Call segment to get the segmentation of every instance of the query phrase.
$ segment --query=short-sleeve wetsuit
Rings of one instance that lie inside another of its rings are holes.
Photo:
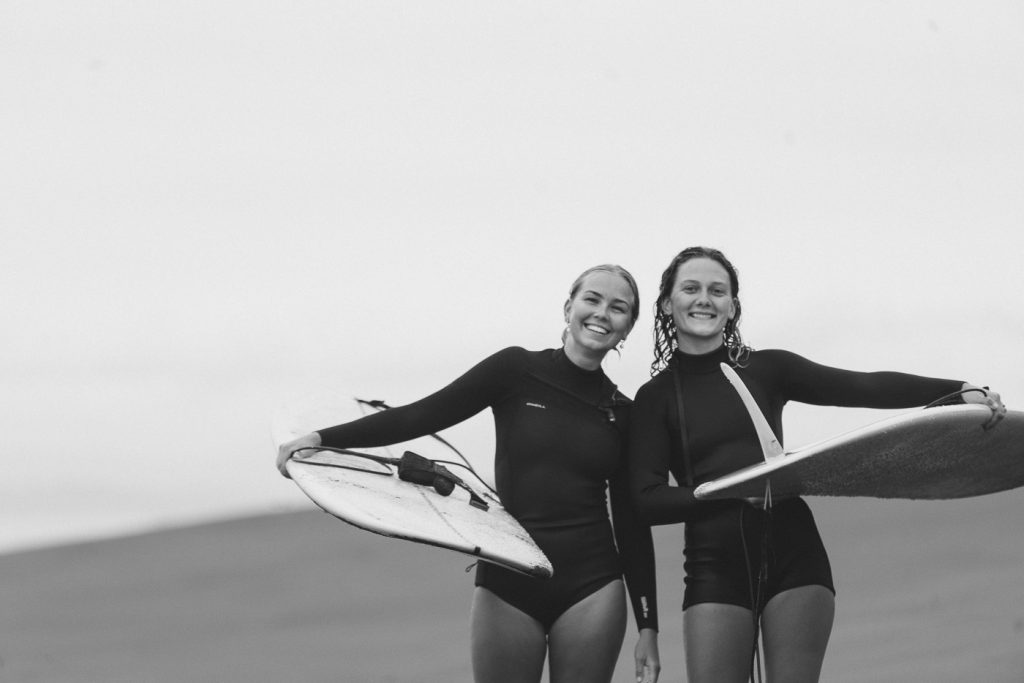
[[[723,361],[735,368],[778,437],[782,441],[782,410],[787,401],[850,407],[901,408],[919,406],[960,390],[962,382],[891,372],[860,373],[819,365],[793,353],[777,350],[752,351],[741,367],[729,361],[725,346],[704,356],[676,352],[668,367],[639,388],[633,409],[629,451],[634,501],[642,518],[653,525],[685,522],[685,579],[684,608],[703,602],[734,604],[752,609],[755,602],[760,606],[784,590],[806,585],[822,585],[835,593],[829,561],[809,507],[798,497],[776,502],[768,513],[742,500],[696,501],[693,487],[764,459],[749,413],[719,367]],[[673,372],[680,373],[688,447],[695,486],[686,486],[686,466],[683,455]],[[767,583],[756,600],[755,576],[762,562],[762,543],[767,539]],[[669,472],[680,485],[669,485]]]
[[[345,448],[381,446],[443,430],[491,407],[496,428],[495,485],[503,506],[522,524],[553,564],[555,574],[549,579],[531,578],[482,561],[477,566],[476,582],[549,628],[566,609],[614,580],[625,577],[638,628],[657,628],[654,559],[650,528],[639,521],[630,503],[625,448],[630,403],[600,369],[588,371],[572,363],[560,348],[535,352],[512,346],[490,356],[438,392],[413,403],[320,431],[322,445]],[[612,516],[609,520],[607,490],[610,494]]]

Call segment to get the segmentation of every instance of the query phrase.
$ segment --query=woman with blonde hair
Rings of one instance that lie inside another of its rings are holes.
[[[419,401],[311,434],[280,447],[277,465],[285,475],[284,463],[300,449],[321,446],[348,448],[388,445],[442,430],[489,408],[493,411],[496,432],[495,483],[502,504],[524,527],[552,562],[555,574],[549,580],[528,577],[486,562],[478,562],[471,616],[471,644],[474,679],[479,683],[535,683],[540,680],[546,657],[552,683],[610,682],[625,634],[627,585],[640,637],[635,652],[637,676],[655,681],[659,670],[653,546],[649,527],[638,521],[630,504],[625,452],[630,404],[600,367],[605,355],[623,342],[637,320],[639,297],[634,278],[620,266],[604,265],[586,270],[573,284],[563,308],[566,323],[562,348],[533,351],[511,346],[488,357],[446,387]]]

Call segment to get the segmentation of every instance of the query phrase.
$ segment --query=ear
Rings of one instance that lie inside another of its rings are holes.
[[[563,308],[564,320],[567,324],[569,321],[569,312],[571,307],[572,299],[567,299],[565,303]]]
[[[732,298],[730,302],[730,307],[728,316],[729,320],[733,320],[735,318],[737,310],[737,299]]]
[[[671,315],[672,311],[671,300],[670,298],[666,298],[660,302],[660,308],[662,313],[666,315]]]

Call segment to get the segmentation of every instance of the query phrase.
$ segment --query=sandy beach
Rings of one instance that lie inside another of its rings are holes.
[[[315,511],[243,519],[0,556],[0,682],[15,683],[214,681],[289,681],[416,682],[470,681],[467,617],[472,583],[468,558],[433,548],[385,539],[353,528]],[[977,681],[1011,683],[1024,682],[1024,532],[1020,527],[1024,491],[935,503],[816,499],[811,500],[832,557],[839,596],[837,618],[822,680],[844,683],[887,681]],[[657,529],[663,682],[685,681],[681,643],[681,528]],[[624,646],[615,680],[631,681],[632,633]]]

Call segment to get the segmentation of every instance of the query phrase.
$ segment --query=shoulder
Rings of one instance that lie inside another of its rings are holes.
[[[510,346],[496,352],[482,361],[478,366],[491,373],[508,377],[521,375],[530,371],[541,371],[552,364],[554,350],[531,351],[519,346]]]
[[[819,376],[822,367],[796,353],[787,350],[777,349],[767,349],[751,352],[746,364],[736,369],[741,375],[774,386],[789,386]]]
[[[785,368],[808,363],[807,359],[797,354],[787,350],[778,349],[752,350],[748,357],[747,366],[753,368],[771,368],[780,367]]]
[[[531,353],[521,347],[508,347],[491,354],[479,362],[470,370],[468,374],[483,374],[493,378],[519,374],[529,367]]]
[[[491,355],[488,359],[508,364],[519,364],[523,365],[532,364],[543,362],[551,356],[553,350],[532,351],[519,346],[511,346],[500,350]]]
[[[490,358],[502,360],[506,362],[523,362],[536,353],[519,346],[511,346],[502,349],[494,353]]]
[[[637,391],[635,401],[637,403],[648,403],[661,400],[672,391],[674,391],[671,373],[670,369],[664,369],[657,374],[641,386]]]

